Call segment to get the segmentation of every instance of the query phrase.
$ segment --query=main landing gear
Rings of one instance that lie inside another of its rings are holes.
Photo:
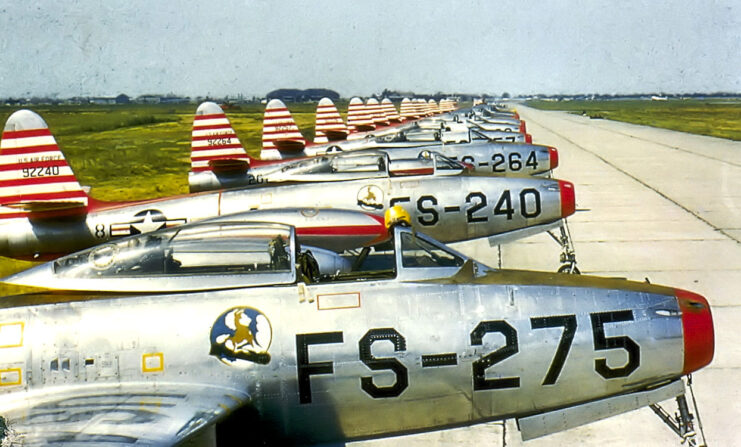
[[[690,411],[685,394],[680,394],[676,399],[678,409],[673,417],[660,406],[657,404],[651,404],[650,407],[659,418],[680,437],[682,445],[686,442],[688,446],[697,447],[698,443],[697,434],[694,423],[695,417]],[[692,401],[692,405],[696,414],[697,424],[702,442],[699,446],[706,447],[706,442],[702,425],[699,413],[692,388],[692,378],[690,374],[687,378],[687,387],[689,388]]]
[[[555,235],[553,231],[546,232],[562,247],[562,251],[560,255],[560,261],[562,264],[557,271],[560,273],[577,274],[581,273],[576,264],[577,262],[574,248],[570,232],[567,221],[564,219],[561,226],[559,228],[560,232],[559,236]]]

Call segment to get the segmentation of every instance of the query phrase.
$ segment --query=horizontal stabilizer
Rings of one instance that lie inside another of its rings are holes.
[[[208,164],[212,171],[219,173],[231,173],[246,172],[249,168],[249,164],[246,160],[234,159],[221,159],[219,160],[211,160]]]
[[[348,133],[347,131],[334,130],[325,130],[324,133],[328,141],[326,142],[334,142],[346,140]]]
[[[3,206],[19,211],[24,211],[30,213],[44,213],[53,211],[57,211],[75,209],[85,210],[85,204],[73,201],[68,202],[38,201],[27,201],[23,202],[9,202],[4,204]]]

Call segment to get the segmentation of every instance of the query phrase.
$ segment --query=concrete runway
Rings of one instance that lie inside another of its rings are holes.
[[[741,429],[737,429],[741,416],[741,344],[735,342],[735,332],[741,324],[741,194],[741,143],[715,138],[554,112],[517,107],[534,142],[558,147],[561,162],[554,176],[575,183],[577,212],[569,221],[579,267],[584,274],[624,277],[639,281],[649,278],[651,282],[690,290],[704,295],[712,305],[716,339],[715,357],[711,365],[693,376],[695,394],[708,446],[741,446]],[[513,421],[353,444],[357,446],[459,446],[480,444],[534,447],[556,445],[679,445],[681,440],[648,409],[644,409],[524,443]],[[506,246],[489,248],[479,242],[458,244],[456,248],[493,266],[512,268],[555,271],[559,265],[559,247],[548,235],[537,235]],[[664,407],[673,414],[677,406],[670,402]]]

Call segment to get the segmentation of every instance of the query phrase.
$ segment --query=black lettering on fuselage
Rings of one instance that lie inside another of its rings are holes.
[[[304,404],[312,402],[310,378],[311,375],[326,374],[334,374],[333,362],[329,361],[311,363],[309,359],[308,346],[315,344],[343,343],[343,334],[340,330],[336,332],[332,332],[305,334],[296,334],[296,343],[297,365],[299,397],[300,403]]]
[[[372,397],[379,398],[398,397],[408,386],[409,381],[407,369],[400,361],[394,358],[377,358],[372,354],[371,349],[372,344],[377,341],[386,340],[391,341],[394,346],[394,350],[397,352],[406,350],[406,339],[393,328],[377,328],[368,331],[359,342],[359,359],[372,370],[376,371],[381,370],[390,370],[394,372],[396,376],[396,380],[393,385],[381,387],[374,384],[372,377],[368,376],[361,377],[361,388]]]

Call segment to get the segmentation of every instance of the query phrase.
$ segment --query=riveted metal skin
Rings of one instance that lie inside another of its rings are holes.
[[[108,293],[41,294],[6,297],[0,303],[0,323],[5,344],[0,347],[0,413],[30,446],[51,439],[77,441],[88,439],[168,445],[186,439],[204,426],[217,423],[239,407],[252,407],[259,428],[287,442],[339,442],[533,415],[588,403],[596,410],[601,399],[643,391],[676,379],[686,372],[687,319],[677,297],[686,301],[687,293],[655,285],[587,276],[489,269],[408,228],[396,227],[389,269],[359,270],[309,283],[296,283],[298,276],[288,270],[269,285],[260,283],[231,289],[221,289],[215,281],[211,290],[116,294],[116,282],[128,279],[112,277]],[[297,239],[290,227],[274,226],[285,236],[287,261],[294,265]],[[695,359],[710,358],[697,341],[708,334],[694,334],[692,368],[704,366]],[[712,336],[712,325],[694,325]],[[693,298],[695,315],[704,300]],[[238,424],[250,424],[256,420],[240,419]]]

